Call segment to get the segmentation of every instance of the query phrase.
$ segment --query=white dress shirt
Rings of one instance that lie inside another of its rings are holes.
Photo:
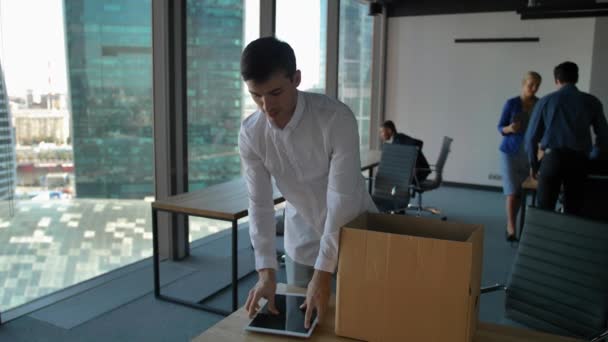
[[[271,176],[286,200],[284,243],[286,252],[295,262],[333,273],[338,262],[339,228],[365,211],[376,211],[376,207],[366,189],[361,171],[357,122],[351,110],[340,102],[320,94],[298,92],[297,104],[293,116],[283,129],[276,127],[260,109],[244,120],[240,130],[239,147],[249,194],[249,226],[251,240],[255,251],[256,269],[277,268],[275,237],[276,233]]]

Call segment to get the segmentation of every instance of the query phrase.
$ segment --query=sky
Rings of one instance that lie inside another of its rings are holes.
[[[0,62],[4,71],[7,90],[10,96],[25,96],[27,89],[33,89],[35,94],[53,93],[67,93],[67,84],[65,38],[63,19],[63,0],[0,0]],[[277,0],[277,36],[291,45],[296,54],[299,69],[302,70],[302,83],[299,89],[307,89],[319,83],[321,70],[320,51],[320,1]],[[259,0],[244,0],[246,8],[245,15],[245,31],[244,42],[248,43],[259,35]]]
[[[37,93],[47,93],[51,87],[54,92],[67,93],[67,84],[62,0],[0,0],[0,58],[5,76],[7,90],[10,96],[25,96],[26,89],[32,89]],[[51,84],[49,88],[49,75],[51,79]]]

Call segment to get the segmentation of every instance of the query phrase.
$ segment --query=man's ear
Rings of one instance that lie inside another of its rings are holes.
[[[296,70],[293,76],[293,82],[296,88],[297,87],[300,85],[301,81],[301,72],[300,70]]]

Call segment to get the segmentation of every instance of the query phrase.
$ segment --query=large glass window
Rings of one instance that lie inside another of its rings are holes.
[[[302,73],[302,81],[299,89],[306,91],[325,93],[326,56],[327,18],[327,0],[276,0],[276,37],[290,44],[295,53],[298,67]]]
[[[373,26],[372,17],[367,14],[368,8],[366,4],[355,0],[340,0],[340,9],[339,48],[338,98],[352,109],[359,124],[360,145],[363,150],[369,148],[371,97],[372,38],[373,32]]]
[[[255,111],[256,107],[249,94],[244,91],[244,86],[240,74],[240,56],[243,49],[249,42],[259,37],[259,0],[187,0],[187,24],[186,28],[187,44],[187,112],[188,186],[190,191],[233,180],[241,175],[240,158],[238,152],[238,135],[242,118]],[[190,241],[197,239],[229,227],[230,223],[190,217]]]
[[[153,195],[151,9],[151,0],[18,0],[0,0],[0,65],[4,74],[6,98],[0,95],[0,158],[16,161],[12,172],[0,172],[2,192],[15,196],[14,206],[3,206],[0,215],[0,310],[5,310],[151,255],[150,200]]]

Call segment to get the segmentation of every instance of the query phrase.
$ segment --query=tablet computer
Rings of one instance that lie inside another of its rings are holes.
[[[305,301],[305,295],[301,294],[285,293],[287,294],[275,294],[275,304],[279,312],[278,316],[268,312],[267,303],[263,306],[252,320],[244,329],[250,331],[308,338],[306,337],[310,337],[317,323],[317,317],[316,312],[313,312],[310,329],[305,329],[304,324],[305,314],[305,310],[299,308]]]

